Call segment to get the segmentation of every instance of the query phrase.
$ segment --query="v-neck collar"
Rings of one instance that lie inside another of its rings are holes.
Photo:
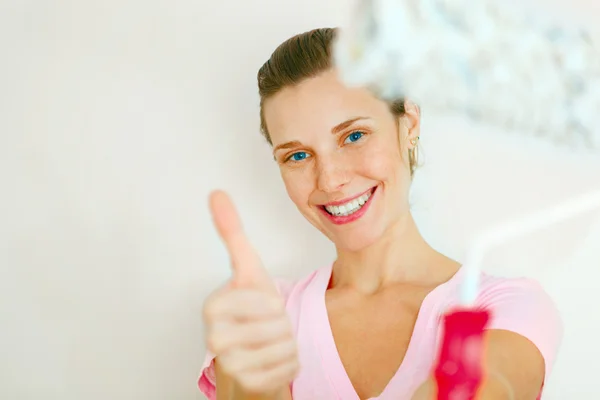
[[[344,367],[336,346],[327,311],[325,296],[332,272],[332,265],[319,270],[311,288],[309,307],[309,312],[315,317],[311,326],[311,334],[326,367],[325,372],[328,376],[332,386],[341,400],[360,400]],[[438,324],[438,318],[427,318],[432,314],[428,312],[447,286],[453,284],[461,271],[462,267],[451,279],[435,288],[425,296],[418,313],[414,328],[403,361],[380,395],[367,400],[382,400],[392,398],[392,393],[394,399],[407,398],[413,393],[404,393],[414,387],[414,377],[418,364],[424,361],[418,357],[423,343],[419,337],[415,337],[415,332],[422,332],[436,327],[430,325]]]

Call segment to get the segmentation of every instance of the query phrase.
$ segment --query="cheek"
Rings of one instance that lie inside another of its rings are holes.
[[[289,197],[298,208],[307,207],[309,197],[312,191],[312,186],[309,179],[300,170],[281,170],[281,176]]]
[[[393,143],[383,142],[377,143],[369,148],[369,150],[363,153],[360,161],[361,170],[371,176],[383,180],[394,180],[396,176],[400,173],[403,167],[402,159],[398,147]]]

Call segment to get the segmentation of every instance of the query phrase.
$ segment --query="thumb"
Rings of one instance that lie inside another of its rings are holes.
[[[209,203],[214,225],[225,245],[231,259],[233,276],[233,285],[236,287],[255,287],[268,290],[276,290],[274,285],[263,266],[259,256],[244,233],[240,219],[233,203],[227,194],[222,191],[215,191],[210,194]]]

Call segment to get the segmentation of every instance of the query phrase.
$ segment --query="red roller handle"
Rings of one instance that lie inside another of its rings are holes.
[[[484,342],[483,344],[484,332],[490,318],[489,311],[482,309],[470,309],[460,308],[452,311],[444,316],[443,323],[443,339],[434,373],[438,391],[437,400],[474,400],[484,375],[483,362]]]

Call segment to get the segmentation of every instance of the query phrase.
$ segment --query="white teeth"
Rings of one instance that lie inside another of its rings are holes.
[[[352,200],[345,204],[338,206],[325,206],[326,210],[333,215],[338,216],[347,216],[352,214],[360,209],[368,200],[373,192],[369,192],[357,198]]]

